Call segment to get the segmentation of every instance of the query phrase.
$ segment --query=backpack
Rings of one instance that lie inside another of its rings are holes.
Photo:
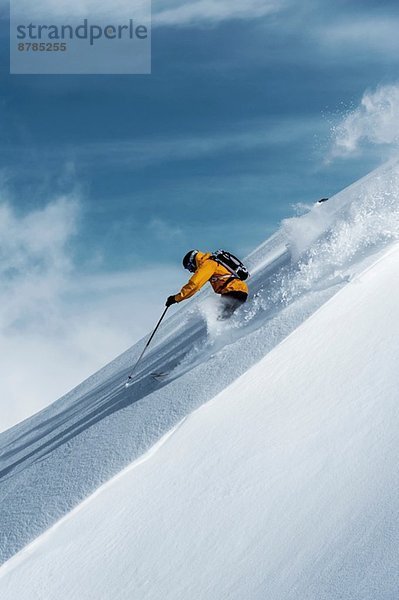
[[[229,252],[221,249],[213,253],[210,258],[228,270],[231,274],[233,278],[239,279],[243,281],[247,279],[250,275],[247,269],[244,265],[239,259]]]

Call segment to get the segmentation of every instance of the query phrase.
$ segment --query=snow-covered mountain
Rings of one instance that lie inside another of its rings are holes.
[[[132,364],[143,348],[143,341],[46,410],[1,435],[1,543],[0,596],[9,599],[230,599],[313,600],[327,599],[386,600],[396,598],[399,594],[397,429],[399,302],[399,163],[393,161],[302,216],[284,221],[279,231],[249,256],[252,300],[225,325],[216,321],[214,298],[206,292],[176,310],[163,326],[130,389],[124,385]],[[152,374],[163,371],[167,376],[156,380]]]

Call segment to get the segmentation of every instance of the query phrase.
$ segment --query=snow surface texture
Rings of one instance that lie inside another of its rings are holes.
[[[385,600],[397,598],[399,588],[398,455],[399,451],[397,397],[399,381],[398,362],[399,245],[356,279],[269,354],[215,398],[186,418],[153,448],[0,569],[0,591],[7,600],[69,599],[100,600],[226,599],[315,600],[332,599]]]
[[[285,221],[279,231],[249,256],[248,263],[253,275],[251,282],[252,299],[223,329],[214,317],[214,300],[208,292],[180,307],[161,329],[152,349],[137,372],[136,383],[127,390],[124,385],[131,366],[143,347],[143,341],[53,405],[0,436],[1,559],[6,560],[49,527],[105,482],[151,448],[184,418],[219,393],[266,355],[274,356],[285,344],[275,347],[329,299],[386,252],[388,247],[399,239],[399,163],[391,163],[346,189],[328,202],[314,207],[306,215]],[[272,370],[267,386],[280,386],[280,396],[285,396],[296,382],[290,370],[290,361],[299,360],[307,382],[300,399],[303,406],[307,404],[307,387],[312,386],[314,349],[299,342],[296,354],[287,358],[285,377]],[[275,420],[270,422],[271,430],[284,426],[284,413],[277,402],[272,412]],[[309,414],[297,415],[298,438],[293,441],[292,452],[300,454],[300,424],[306,426]],[[245,422],[252,405],[244,403],[241,415],[243,432],[249,444],[256,433],[250,429],[245,433]],[[328,350],[330,331],[316,331],[321,356]],[[199,453],[209,425],[197,432],[195,447]],[[333,382],[322,371],[324,401]],[[343,395],[332,386],[331,403],[340,405]],[[164,491],[161,484],[154,498],[147,497],[146,503],[161,502]],[[156,371],[168,371],[170,376],[161,382],[150,375]],[[273,452],[266,437],[263,452],[284,453],[284,443]],[[338,329],[342,335],[349,326],[337,320],[332,330]],[[262,394],[256,390],[253,400],[263,397],[256,411],[266,404]],[[137,530],[139,538],[148,525],[150,541],[150,519]],[[317,512],[321,484],[317,484],[314,501]],[[274,501],[284,507],[285,497],[274,495]],[[218,466],[222,456],[217,448],[213,459]],[[260,473],[248,471],[248,484]],[[256,588],[248,589],[247,597],[256,598]],[[235,471],[234,453],[227,469]],[[375,396],[376,401],[385,403],[385,395]],[[306,480],[304,493],[312,493]],[[391,287],[397,279],[396,273],[391,276]],[[109,553],[120,543],[118,536]],[[226,420],[230,409],[226,408],[222,412]],[[346,371],[346,380],[350,382],[352,376]],[[166,513],[165,526],[171,526]],[[359,289],[353,282],[348,289]],[[246,520],[245,514],[241,513],[239,521]],[[273,395],[267,394],[267,399],[274,402]],[[365,392],[359,386],[359,397]],[[122,501],[130,504],[130,496]],[[368,363],[364,370],[373,369]],[[238,495],[245,497],[245,489]]]

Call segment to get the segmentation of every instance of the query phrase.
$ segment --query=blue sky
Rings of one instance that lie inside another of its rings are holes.
[[[162,242],[162,261],[176,261],[188,246],[214,247],[224,245],[244,253],[268,234],[296,201],[309,201],[338,190],[371,167],[367,161],[344,169],[341,165],[323,165],[323,157],[328,150],[330,121],[358,101],[365,89],[396,77],[399,59],[379,40],[362,39],[354,47],[348,40],[334,40],[335,27],[359,24],[367,31],[368,20],[384,21],[399,15],[394,3],[338,2],[331,8],[328,3],[283,4],[282,10],[258,19],[247,18],[153,28],[153,72],[151,76],[8,76],[7,51],[2,51],[2,132],[1,157],[15,201],[22,210],[49,200],[55,192],[80,187],[84,201],[84,217],[78,250],[85,260],[93,253],[102,253],[104,269],[127,268],[159,259],[158,244]],[[172,232],[181,231],[179,238],[163,236],[169,227]]]
[[[397,82],[399,62],[399,4],[395,1],[315,1],[202,0],[153,2],[152,75],[129,76],[9,76],[7,20],[2,20],[1,44],[0,153],[3,202],[12,207],[14,223],[20,224],[31,214],[41,215],[52,202],[57,208],[53,214],[71,220],[63,246],[69,267],[65,270],[80,290],[70,286],[60,301],[59,318],[65,320],[72,307],[85,305],[102,324],[106,313],[111,333],[120,341],[110,345],[109,353],[120,351],[129,340],[145,332],[158,309],[157,299],[176,291],[185,276],[180,270],[180,259],[191,246],[207,250],[224,247],[243,255],[264,240],[292,210],[292,204],[312,201],[333,194],[372,169],[385,157],[385,146],[366,148],[350,157],[336,153],[330,161],[333,127],[356,109],[366,90]],[[149,285],[154,298],[141,327],[131,328],[125,337],[118,336],[124,323],[111,324],[115,305],[126,320],[130,303],[138,309],[146,300]],[[111,288],[122,297],[123,311],[107,290]],[[106,353],[96,357],[90,368],[111,356]],[[106,309],[100,305],[102,297],[110,299]],[[9,332],[16,324],[6,320]],[[58,198],[66,198],[67,210]]]

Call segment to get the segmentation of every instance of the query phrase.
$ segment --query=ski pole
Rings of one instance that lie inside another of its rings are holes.
[[[155,335],[161,323],[164,318],[169,307],[167,306],[164,310],[155,328],[152,333],[136,363],[135,363],[129,376],[128,375],[128,380],[131,380],[134,373],[138,365],[142,359],[151,342]]]

